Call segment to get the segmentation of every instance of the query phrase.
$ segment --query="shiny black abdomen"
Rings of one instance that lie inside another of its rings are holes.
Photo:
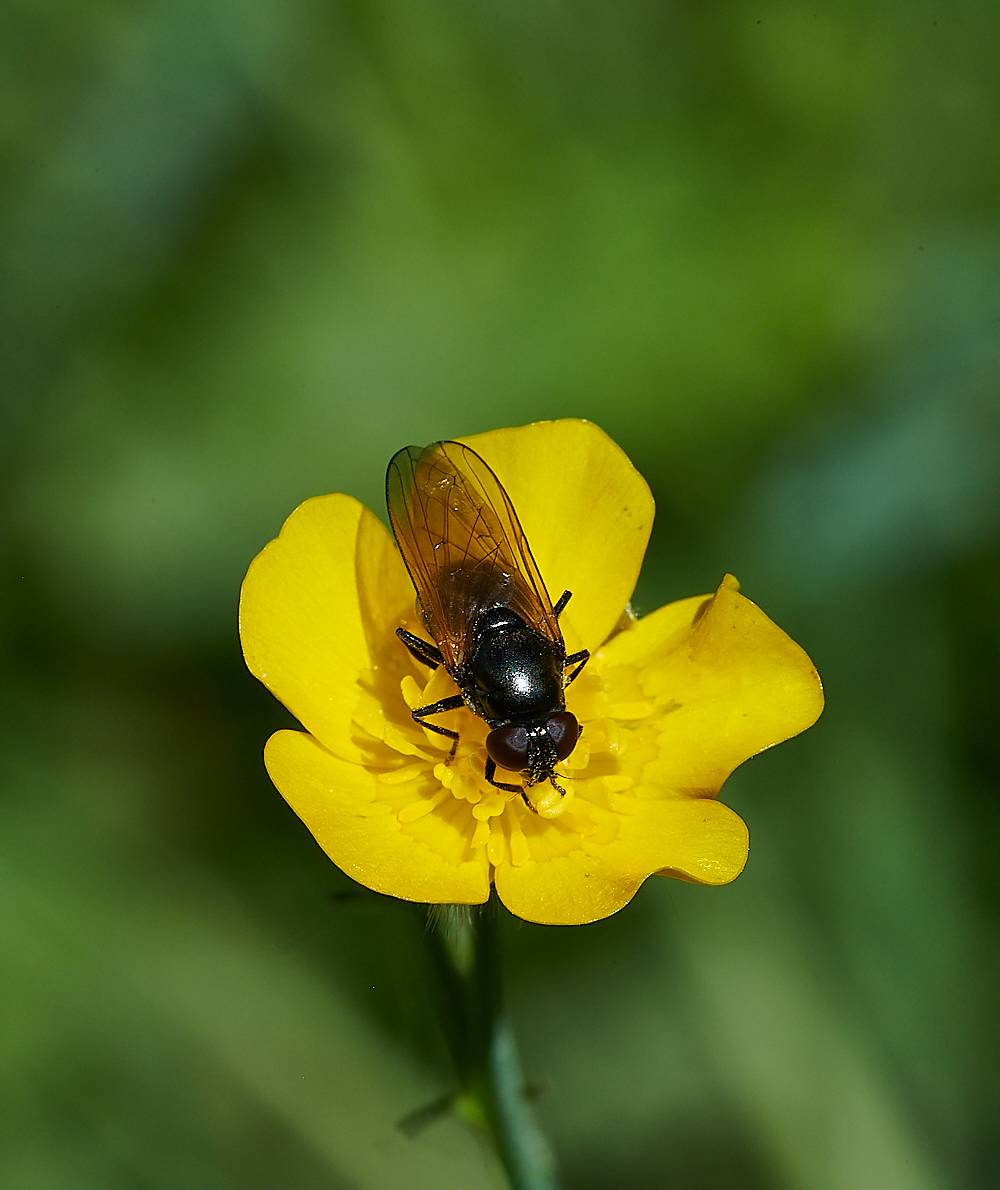
[[[565,709],[563,674],[566,650],[530,628],[520,616],[506,608],[494,608],[482,613],[470,632],[471,648],[459,684],[467,703],[493,727],[515,724],[541,724],[552,714]]]

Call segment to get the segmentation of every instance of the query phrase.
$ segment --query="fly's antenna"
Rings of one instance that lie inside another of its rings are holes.
[[[565,796],[567,791],[559,784],[556,778],[558,775],[559,781],[574,781],[583,778],[562,774],[552,774],[547,779],[554,788]]]

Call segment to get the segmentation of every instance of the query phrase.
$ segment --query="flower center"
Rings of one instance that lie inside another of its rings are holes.
[[[636,670],[628,666],[601,672],[599,656],[567,691],[567,707],[582,724],[582,735],[573,752],[555,770],[564,794],[548,782],[525,789],[531,810],[520,793],[497,789],[485,779],[487,723],[465,708],[432,717],[432,722],[460,734],[454,754],[450,755],[452,741],[417,724],[409,712],[453,695],[457,688],[442,666],[421,686],[413,672],[390,666],[365,678],[354,723],[369,769],[377,775],[379,798],[394,813],[400,828],[452,863],[523,864],[531,860],[545,860],[589,845],[611,842],[617,836],[619,815],[631,811],[645,764],[656,757],[656,703],[642,694]],[[497,770],[497,780],[522,787],[526,777]]]

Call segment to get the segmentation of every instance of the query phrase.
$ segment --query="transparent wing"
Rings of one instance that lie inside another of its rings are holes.
[[[543,636],[562,645],[562,638],[552,605],[509,497],[488,465],[470,447],[448,441],[400,450],[389,463],[386,482],[387,505],[394,535],[415,587],[426,624],[449,667],[461,666],[465,662],[468,632],[482,610],[499,606],[511,608]]]

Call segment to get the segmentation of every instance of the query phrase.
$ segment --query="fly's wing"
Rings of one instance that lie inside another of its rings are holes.
[[[397,453],[389,463],[386,482],[387,504],[394,535],[418,595],[425,621],[450,669],[464,664],[469,630],[481,611],[496,606],[509,607],[547,639],[562,645],[562,638],[552,605],[508,495],[488,465],[473,450],[457,442],[437,442],[425,448],[407,447]]]

